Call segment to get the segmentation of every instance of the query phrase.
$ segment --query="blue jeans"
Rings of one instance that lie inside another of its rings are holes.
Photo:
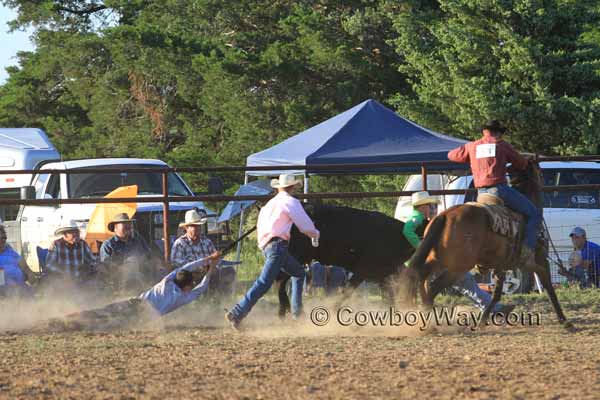
[[[479,287],[471,273],[467,271],[462,280],[456,282],[452,287],[456,291],[470,299],[474,304],[477,307],[483,310],[491,303],[492,298],[490,294],[480,288]],[[499,301],[491,312],[499,312],[502,306],[502,305]]]
[[[524,215],[527,219],[525,230],[525,245],[534,250],[537,242],[537,233],[542,221],[542,214],[533,204],[529,199],[519,192],[505,184],[500,184],[489,188],[479,188],[478,193],[487,193],[495,195],[501,198],[504,202],[506,206]]]
[[[586,271],[584,267],[582,266],[577,266],[573,268],[572,267],[571,271],[574,276],[575,274],[575,277],[569,277],[567,278],[569,282],[579,282],[579,284],[580,288],[584,288],[589,287]]]
[[[263,252],[266,259],[262,270],[258,278],[240,301],[235,305],[231,311],[236,320],[240,321],[247,316],[250,311],[260,298],[269,290],[280,271],[284,271],[293,277],[298,279],[292,279],[292,314],[297,315],[301,312],[302,304],[302,285],[305,275],[304,267],[292,256],[288,253],[288,243],[280,239],[276,238],[264,247]]]

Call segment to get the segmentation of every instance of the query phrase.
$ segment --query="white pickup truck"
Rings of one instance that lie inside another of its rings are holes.
[[[162,195],[162,172],[122,172],[126,168],[134,168],[165,167],[169,165],[159,160],[126,158],[92,159],[50,162],[42,165],[24,159],[36,153],[30,143],[25,143],[21,135],[19,141],[25,149],[8,148],[14,160],[21,160],[14,163],[15,169],[28,169],[39,168],[39,173],[28,176],[29,182],[25,183],[22,175],[0,175],[0,180],[7,184],[0,184],[0,193],[3,189],[5,196],[23,197],[19,187],[29,188],[27,197],[33,197],[32,189],[35,188],[35,199],[85,199],[102,197],[120,186],[138,185],[138,197]],[[32,205],[3,207],[1,213],[8,235],[8,241],[14,249],[25,257],[30,267],[35,271],[39,270],[37,247],[47,248],[54,238],[53,233],[63,221],[76,220],[84,235],[87,224],[96,204],[63,204],[59,205],[34,206]],[[163,224],[162,203],[138,203],[136,215],[136,229],[151,245],[160,241],[163,236]],[[183,220],[185,211],[194,208],[206,210],[210,217],[207,226],[208,233],[213,234],[211,238],[218,241],[222,227],[217,226],[214,214],[201,202],[171,202],[169,208],[169,231],[171,236],[176,235],[178,223]],[[168,176],[168,195],[173,196],[194,196],[193,192],[178,174],[170,172]],[[48,173],[47,170],[83,170],[92,168],[107,168],[115,171],[108,173],[80,173],[74,174]],[[53,149],[45,149],[46,153],[58,158],[58,154],[42,131],[36,130],[29,140],[37,136],[39,145],[45,142]],[[6,149],[0,140],[0,161],[8,157]],[[15,140],[15,130],[0,130],[0,135],[8,131],[8,140]]]
[[[552,240],[556,248],[559,257],[567,268],[567,260],[573,248],[569,235],[573,227],[580,226],[586,230],[588,239],[600,244],[600,191],[596,190],[592,191],[570,190],[564,191],[544,192],[544,205],[543,214]],[[540,162],[545,186],[592,184],[600,184],[600,162]],[[429,190],[463,190],[473,187],[471,176],[428,175],[427,186]],[[461,195],[453,195],[437,196],[440,202],[438,212],[455,205],[475,200],[475,194]],[[520,292],[529,290],[532,286],[533,281],[530,276],[523,276],[519,270],[510,277],[513,291]],[[410,197],[401,197],[398,201],[394,218],[405,220],[411,212]],[[404,188],[405,191],[422,190],[422,179],[420,175],[411,175]],[[558,274],[558,267],[556,263],[556,257],[550,250],[552,279],[554,283],[564,282],[565,278]]]

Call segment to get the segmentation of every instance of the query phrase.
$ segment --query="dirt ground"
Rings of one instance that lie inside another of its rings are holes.
[[[121,399],[151,398],[263,399],[312,398],[341,399],[394,398],[487,399],[491,398],[530,399],[591,399],[600,397],[600,314],[597,309],[567,309],[567,314],[577,326],[576,333],[569,333],[561,327],[547,307],[538,308],[542,316],[540,326],[501,326],[475,331],[454,326],[445,326],[428,333],[404,326],[342,326],[333,321],[325,327],[315,326],[310,320],[281,322],[274,317],[275,305],[264,301],[248,318],[245,332],[237,333],[224,326],[223,313],[214,307],[209,311],[193,306],[154,326],[113,331],[33,332],[0,332],[0,398]],[[308,310],[320,303],[307,304]],[[362,309],[374,306],[361,304]]]

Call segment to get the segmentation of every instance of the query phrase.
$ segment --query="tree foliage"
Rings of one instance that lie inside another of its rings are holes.
[[[482,120],[493,116],[505,120],[513,133],[511,140],[524,150],[548,153],[594,153],[599,151],[600,67],[598,0],[484,0],[403,1],[381,0],[260,1],[170,0],[1,0],[17,12],[12,28],[33,27],[36,50],[19,54],[20,66],[9,68],[9,80],[0,87],[0,127],[36,126],[46,130],[65,158],[132,156],[161,158],[177,166],[242,165],[250,155],[370,98],[395,106],[400,114],[438,131],[465,137],[474,137]],[[316,188],[351,190],[378,190],[398,188],[400,177],[317,179]],[[241,181],[240,173],[226,176],[230,190]],[[206,177],[187,176],[195,187],[201,189]]]

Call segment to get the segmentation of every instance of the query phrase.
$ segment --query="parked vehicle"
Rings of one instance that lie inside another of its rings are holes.
[[[572,250],[572,246],[569,234],[573,227],[580,226],[586,230],[588,239],[596,242],[600,241],[600,190],[569,190],[563,191],[544,192],[544,216],[552,242],[556,248],[559,257],[564,264]],[[600,162],[540,162],[545,186],[592,184],[600,184]],[[428,175],[427,186],[429,190],[464,190],[473,187],[472,176]],[[526,292],[532,288],[534,281],[532,276],[524,275],[517,269],[507,279],[508,283],[504,288],[510,292]],[[438,211],[444,210],[452,206],[475,200],[476,196],[474,193],[465,194],[437,196],[440,201]],[[405,220],[410,213],[410,197],[401,197],[398,201],[395,214],[396,219]],[[556,257],[551,248],[551,268],[553,283],[563,283],[566,278],[558,274],[558,266]],[[421,175],[411,175],[404,188],[407,191],[422,190],[422,180]]]
[[[39,168],[43,163],[60,160],[60,154],[42,130],[33,128],[0,128],[0,169],[4,171],[23,170],[31,170]],[[4,174],[0,176],[0,198],[8,199],[13,198],[19,198],[21,187],[28,186],[32,178],[32,174]],[[5,220],[11,220],[15,219],[19,208],[18,206],[0,207],[0,219]]]
[[[61,157],[42,130],[30,129],[2,129],[0,133],[0,158],[7,166],[12,162],[12,169],[39,169],[38,174],[28,176],[29,182],[22,179],[23,175],[1,175],[0,191],[4,190],[5,198],[26,197],[40,199],[78,199],[101,198],[119,186],[138,185],[138,197],[162,195],[162,172],[123,172],[124,168],[145,168],[168,167],[165,162],[158,160],[125,158],[91,159],[68,161],[53,161]],[[87,224],[96,204],[63,204],[46,206],[34,205],[3,207],[1,213],[11,246],[24,257],[31,268],[35,271],[39,270],[37,248],[47,248],[54,239],[53,233],[64,220],[75,220],[85,235]],[[162,250],[163,224],[163,203],[139,203],[135,217],[137,231],[158,251]],[[208,234],[218,248],[227,233],[227,227],[216,223],[216,215],[201,202],[192,202],[171,202],[169,208],[169,231],[173,240],[186,211],[193,208],[204,210],[209,216],[209,221],[205,226]],[[168,176],[168,196],[194,196],[193,192],[178,174],[171,172]],[[115,171],[108,173],[85,173],[69,174],[44,172],[50,170],[82,170],[101,167]],[[20,148],[13,143],[22,143]]]

